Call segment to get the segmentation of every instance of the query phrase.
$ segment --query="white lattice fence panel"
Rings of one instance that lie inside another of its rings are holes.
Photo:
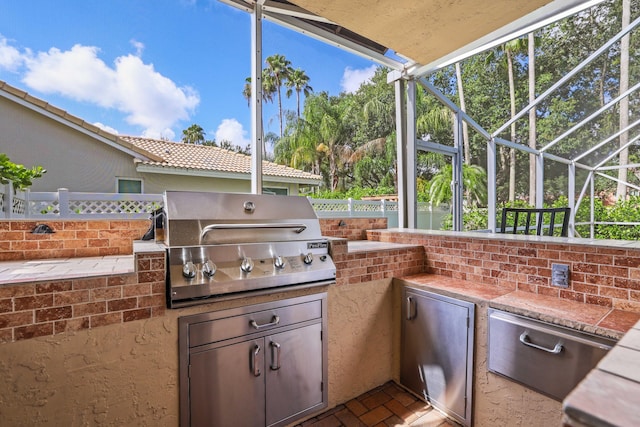
[[[316,212],[320,211],[333,212],[349,212],[349,206],[347,202],[341,201],[335,200],[337,201],[321,201],[323,202],[312,201],[312,206]]]
[[[353,202],[353,211],[363,213],[378,213],[382,212],[382,206],[381,202],[354,201]]]
[[[60,213],[59,204],[57,200],[50,201],[44,200],[30,200],[28,209],[29,215],[34,216],[32,215],[58,216]]]
[[[26,202],[24,198],[16,197],[14,197],[13,200],[12,212],[15,214],[19,215],[23,215],[25,214]]]
[[[69,211],[73,213],[86,215],[93,214],[129,214],[150,213],[157,208],[157,203],[145,201],[125,200],[69,200]]]

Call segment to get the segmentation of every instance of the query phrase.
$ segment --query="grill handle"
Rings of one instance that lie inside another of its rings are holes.
[[[268,229],[292,229],[296,233],[301,233],[307,228],[306,225],[299,223],[266,223],[262,224],[213,224],[203,227],[200,237],[201,241],[210,231],[217,230],[235,230]]]

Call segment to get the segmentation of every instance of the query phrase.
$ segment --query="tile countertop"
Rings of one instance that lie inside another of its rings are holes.
[[[132,273],[134,272],[134,258],[132,254],[128,256],[113,256],[69,258],[34,260],[0,262],[0,285],[56,280],[64,280],[76,278]]]
[[[477,284],[467,281],[429,274],[422,274],[400,278],[401,283],[451,297],[478,303],[487,303],[491,307],[555,324],[620,340],[617,344],[564,400],[563,405],[564,416],[563,425],[569,427],[640,426],[640,413],[637,409],[640,405],[640,313],[636,313],[519,291]]]
[[[449,277],[430,274],[421,274],[401,278],[404,284],[421,288],[444,295],[465,300],[476,303],[487,303],[490,307],[569,328],[615,339],[619,339],[640,320],[640,313],[638,313],[561,299],[554,297],[487,285],[482,285],[469,281],[454,279]]]
[[[90,277],[135,273],[135,264],[134,255],[115,255],[112,256],[67,258],[0,262],[0,285],[57,280],[64,280],[85,277]],[[149,242],[134,242],[134,253],[140,253],[164,251],[164,246]]]
[[[394,250],[406,248],[421,247],[421,245],[415,244],[408,244],[394,243],[374,241],[364,240],[356,240],[354,241],[348,241],[347,244],[349,253],[367,252],[372,251]]]

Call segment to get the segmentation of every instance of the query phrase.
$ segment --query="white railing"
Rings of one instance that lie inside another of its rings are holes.
[[[93,193],[70,192],[66,189],[60,189],[56,192],[14,192],[11,184],[0,186],[0,218],[37,219],[148,219],[151,212],[162,206],[162,195],[154,194]]]
[[[163,198],[161,194],[89,193],[70,192],[66,189],[60,189],[56,192],[14,192],[11,184],[0,186],[0,218],[33,219],[148,219],[153,211],[163,206]],[[308,198],[318,218],[375,217],[386,217],[389,228],[398,227],[398,202],[382,200],[378,201],[323,199]],[[418,203],[418,227],[424,229],[440,229],[442,217],[449,212],[446,208],[433,208],[427,203]]]
[[[387,217],[388,228],[394,228],[398,226],[398,202],[383,200],[378,201],[346,199],[348,200],[330,199],[317,199],[309,198],[316,214],[320,218],[363,217]],[[430,203],[420,202],[417,207],[418,223],[418,228],[423,229],[440,229],[443,217],[450,213],[448,206],[432,207]]]
[[[354,200],[350,198],[346,200],[336,199],[318,199],[308,198],[312,206],[318,217],[324,218],[339,217],[384,217],[390,212],[395,212],[397,216],[397,202],[392,202],[384,200],[376,201],[372,201]]]

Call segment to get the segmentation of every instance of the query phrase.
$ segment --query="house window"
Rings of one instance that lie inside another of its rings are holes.
[[[281,195],[288,195],[288,189],[286,188],[263,187],[263,192],[264,194]]]
[[[124,178],[117,178],[117,193],[127,193],[142,194],[142,180],[138,179]]]

